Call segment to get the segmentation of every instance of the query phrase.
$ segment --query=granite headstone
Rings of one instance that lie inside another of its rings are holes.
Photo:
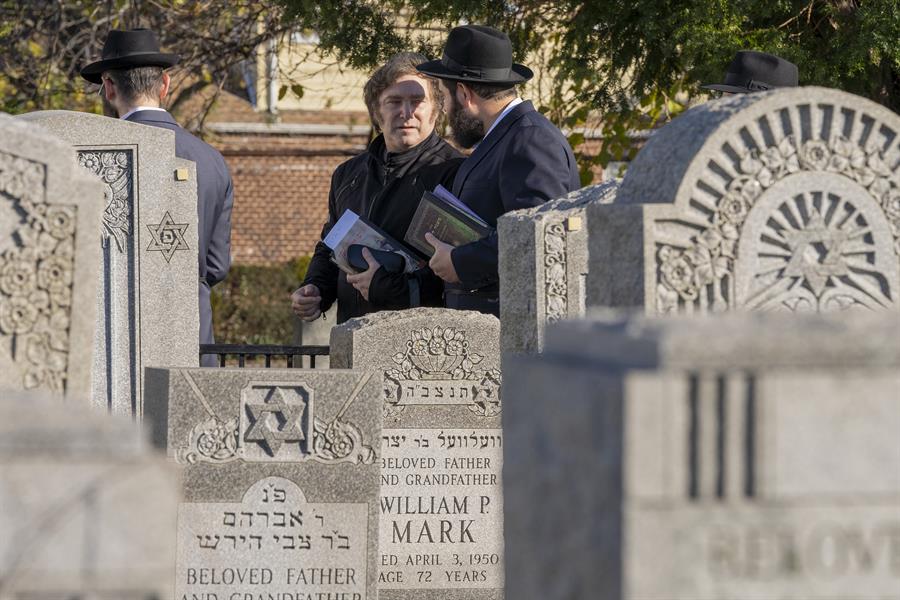
[[[382,391],[379,402],[384,417],[380,458],[381,474],[379,597],[383,600],[496,600],[504,597],[503,548],[502,445],[500,384],[499,323],[495,317],[470,311],[419,308],[395,312],[382,312],[347,321],[331,331],[331,365],[374,373]]]
[[[505,408],[505,499],[508,595],[519,600],[602,597],[609,600],[863,600],[900,598],[900,369],[900,320],[895,313],[803,316],[753,313],[701,318],[594,318],[550,326],[545,351],[541,357],[513,357],[507,364],[505,393],[517,399]]]
[[[692,108],[653,135],[629,167],[613,205],[588,208],[590,267],[587,286],[588,306],[642,307],[648,314],[693,314],[738,310],[804,312],[897,309],[900,292],[900,116],[869,100],[833,89],[802,87],[731,96]]]
[[[50,599],[87,598],[102,600],[151,600],[171,597],[175,563],[175,527],[180,488],[179,470],[160,454],[151,451],[144,434],[129,418],[98,414],[88,408],[88,403],[60,402],[58,398],[32,392],[0,392],[0,599]]]
[[[614,179],[603,183],[586,187],[534,208],[518,210],[505,214],[498,220],[501,321],[501,348],[504,353],[537,353],[542,349],[544,325],[563,319],[582,317],[585,312],[586,281],[589,265],[586,214],[588,206],[595,204],[608,204],[614,201],[619,181]]]
[[[174,136],[172,131],[89,114],[61,111],[29,113],[18,118],[40,126],[75,147],[80,167],[105,183],[105,208],[102,219],[101,269],[97,325],[95,329],[92,402],[115,413],[140,416],[142,408],[142,379],[145,366],[196,366],[199,362],[199,331],[196,174],[194,163],[176,158]]]
[[[374,600],[377,595],[378,467],[376,451],[381,429],[378,381],[371,374],[357,371],[286,369],[146,369],[146,420],[152,424],[154,442],[184,467],[184,501],[179,508],[175,597],[180,598],[329,598],[339,600]]]
[[[96,286],[98,276],[100,215],[103,193],[102,185],[79,171],[71,147],[43,130],[0,113],[0,366],[0,389],[39,389],[85,401],[89,397]]]

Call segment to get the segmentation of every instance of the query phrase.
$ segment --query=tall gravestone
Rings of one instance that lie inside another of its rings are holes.
[[[331,330],[331,365],[374,373],[380,386],[379,409],[384,414],[380,460],[381,474],[379,597],[383,600],[442,600],[497,599],[504,598],[501,398],[500,389],[499,323],[495,317],[468,311],[420,308],[397,312],[383,312],[351,320]]]
[[[161,456],[151,452],[142,432],[129,418],[104,415],[72,403],[63,404],[43,392],[8,391],[0,394],[0,599],[46,599],[81,598],[143,600],[171,598],[175,560],[175,521],[180,485],[178,470]],[[71,153],[63,154],[71,163]]]
[[[630,166],[613,205],[590,207],[588,217],[592,268],[588,277],[588,305],[643,307],[648,314],[691,314],[737,310],[827,311],[852,309],[897,310],[899,293],[898,250],[900,246],[900,116],[864,98],[831,89],[804,87],[733,96],[695,107],[657,131]]]
[[[833,600],[891,599],[900,597],[900,364],[900,317],[884,313],[847,316],[748,314],[700,318],[594,318],[551,326],[542,357],[513,357],[507,364],[505,393],[517,400],[505,407],[505,499],[508,596],[523,600],[602,597],[609,600]]]
[[[105,206],[102,221],[101,272],[97,325],[95,329],[92,402],[115,413],[140,416],[142,408],[142,379],[145,366],[197,366],[199,346],[197,194],[195,164],[176,158],[174,136],[172,131],[89,114],[61,111],[28,113],[20,118],[39,125],[75,147],[79,166],[105,184]]]
[[[100,214],[103,195],[102,186],[78,170],[70,147],[41,129],[0,113],[0,366],[0,389],[39,389],[81,400],[89,398],[91,359],[98,266]]]
[[[551,201],[534,208],[518,210],[505,214],[498,220],[501,321],[501,348],[504,353],[533,353],[541,351],[545,324],[565,319],[581,317],[585,314],[586,282],[589,267],[587,222],[586,215],[588,207],[595,204],[605,205],[614,201],[620,180],[611,180],[575,191],[563,198]]]
[[[381,430],[379,401],[380,383],[369,373],[354,371],[283,369],[148,369],[146,375],[147,421],[153,424],[153,441],[184,467],[184,501],[179,508],[175,598],[329,598],[343,600],[376,600],[379,469],[375,455]]]

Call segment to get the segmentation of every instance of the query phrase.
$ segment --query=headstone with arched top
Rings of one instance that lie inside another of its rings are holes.
[[[732,310],[773,311],[897,310],[900,293],[900,116],[871,101],[836,90],[806,87],[729,97],[691,109],[653,136],[631,165],[612,206],[594,206],[589,210],[590,262],[587,291],[589,305],[644,307],[648,314],[702,313]]]

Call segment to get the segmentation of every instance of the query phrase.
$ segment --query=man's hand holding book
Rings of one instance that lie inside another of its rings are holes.
[[[429,266],[436,275],[446,282],[451,283],[458,283],[459,279],[452,261],[451,253],[455,246],[440,240],[431,232],[426,232],[424,236],[425,240],[435,249],[429,262]]]

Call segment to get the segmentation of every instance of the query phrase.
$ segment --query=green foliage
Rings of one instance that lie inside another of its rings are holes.
[[[290,295],[299,285],[306,273],[311,257],[305,256],[281,265],[263,266],[236,265],[232,267],[226,279],[212,289],[211,300],[213,312],[215,340],[219,343],[266,344],[286,345],[291,343],[293,335],[293,319],[290,306]]]
[[[561,127],[580,127],[591,123],[588,115],[600,113],[600,127],[606,143],[600,157],[581,155],[583,173],[589,172],[592,161],[622,160],[634,148],[628,132],[655,127],[681,112],[693,99],[704,97],[699,84],[720,81],[736,50],[751,49],[772,52],[799,64],[801,84],[837,88],[870,98],[900,113],[900,6],[896,0],[632,0],[625,2],[598,2],[594,0],[522,0],[513,3],[476,0],[274,0],[283,6],[288,21],[319,33],[322,48],[355,67],[371,68],[396,51],[413,49],[439,57],[445,31],[461,22],[490,24],[510,33],[517,61],[526,59],[552,78],[550,99],[542,98],[542,110]],[[582,139],[572,138],[576,150]]]

